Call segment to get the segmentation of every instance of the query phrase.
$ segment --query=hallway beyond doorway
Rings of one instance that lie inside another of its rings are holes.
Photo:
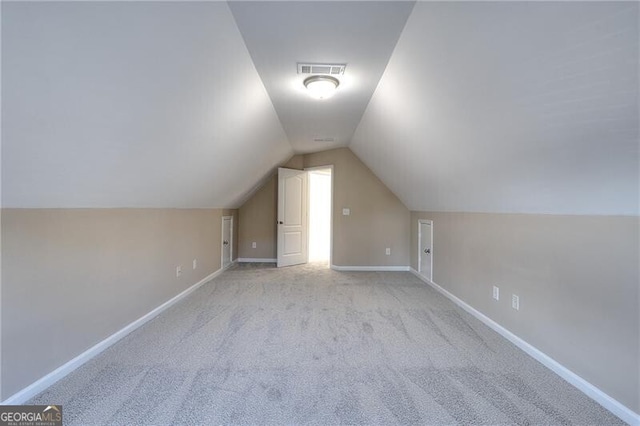
[[[309,262],[320,263],[324,263],[329,266],[331,243],[331,213],[332,191],[332,172],[331,168],[309,170]]]

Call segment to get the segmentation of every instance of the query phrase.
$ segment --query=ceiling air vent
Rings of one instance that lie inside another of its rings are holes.
[[[305,63],[297,63],[297,70],[298,74],[320,74],[337,75],[343,75],[347,64],[327,64]]]
[[[316,142],[335,142],[335,138],[331,137],[327,137],[323,138],[319,137],[321,138],[314,138],[313,141]]]

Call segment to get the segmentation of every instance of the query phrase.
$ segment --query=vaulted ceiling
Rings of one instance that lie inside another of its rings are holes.
[[[293,154],[316,151],[348,145],[411,209],[578,214],[638,214],[639,179],[638,124],[638,3],[620,2],[263,2],[2,2],[2,207],[237,207],[258,182]],[[335,97],[320,102],[305,95],[296,62],[346,62],[347,68]],[[334,142],[314,142],[316,138],[333,138]]]
[[[242,1],[229,4],[253,60],[272,101],[293,148],[300,153],[347,146],[381,77],[413,6],[414,2],[348,2],[331,1],[327,2],[248,2]],[[340,77],[340,86],[333,98],[323,101],[310,99],[302,83],[306,75],[297,75],[296,62],[347,64],[345,74]]]

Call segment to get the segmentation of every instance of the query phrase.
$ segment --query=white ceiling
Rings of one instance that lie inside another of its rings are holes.
[[[253,2],[237,1],[229,4],[253,60],[294,149],[297,153],[310,152],[348,145],[381,76],[415,2],[397,1],[388,2],[378,1],[349,2],[345,1]],[[339,77],[340,85],[333,98],[323,100],[312,99],[306,92],[302,82],[306,76],[297,74],[296,62],[327,63],[347,63],[345,74]],[[335,142],[315,142],[316,138],[332,138]]]
[[[293,2],[40,2],[2,2],[2,207],[237,207],[257,183],[292,154],[348,145],[412,210],[480,211],[575,214],[638,214],[639,173],[638,156],[638,2],[416,2]],[[303,93],[295,62],[347,62],[347,71],[336,97],[316,102]],[[311,142],[314,137],[335,137],[336,143]]]

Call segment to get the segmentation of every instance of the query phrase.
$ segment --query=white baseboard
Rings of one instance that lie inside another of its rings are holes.
[[[151,311],[121,329],[74,358],[50,373],[1,402],[0,405],[21,405],[73,371],[136,329],[140,327],[155,317],[181,300],[204,284],[222,273],[224,269],[219,269]]]
[[[276,263],[278,259],[264,258],[239,258],[238,257],[237,262],[242,263]]]
[[[408,271],[410,270],[409,266],[345,266],[331,265],[331,269],[338,271],[378,271],[382,272],[391,271]]]
[[[434,282],[428,279],[411,267],[411,272],[419,278],[489,327],[517,346],[529,355],[541,363],[582,392],[624,421],[633,426],[640,426],[640,414],[636,413],[592,384],[587,381],[522,339],[449,292]]]

